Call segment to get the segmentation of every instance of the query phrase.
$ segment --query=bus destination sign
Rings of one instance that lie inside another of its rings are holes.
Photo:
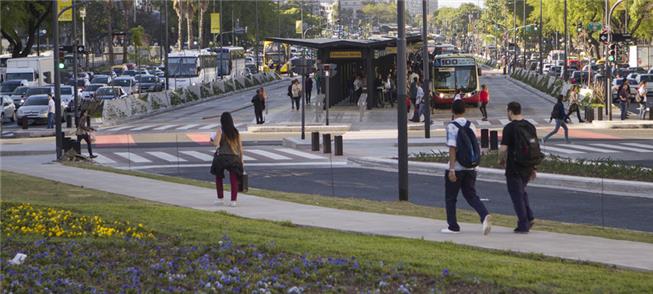
[[[437,67],[454,66],[465,66],[476,65],[476,61],[472,58],[466,57],[458,57],[460,58],[453,57],[450,57],[446,58],[436,58],[434,61],[433,66]]]

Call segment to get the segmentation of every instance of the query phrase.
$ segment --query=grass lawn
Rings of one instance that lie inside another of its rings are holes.
[[[273,288],[275,275],[288,288],[293,283],[303,283],[308,292],[330,291],[324,283],[334,284],[339,292],[352,292],[362,289],[376,289],[382,282],[390,284],[384,292],[398,292],[402,285],[416,292],[429,292],[432,288],[453,292],[540,292],[571,293],[588,292],[611,293],[644,293],[653,288],[653,273],[632,271],[547,257],[477,249],[465,246],[410,239],[375,236],[296,226],[286,222],[271,222],[246,219],[223,213],[215,213],[149,202],[11,173],[1,172],[2,211],[19,203],[30,203],[35,207],[52,207],[69,210],[84,216],[99,216],[109,222],[116,220],[142,224],[158,238],[154,241],[131,241],[124,239],[73,239],[51,238],[45,241],[31,235],[3,236],[2,260],[10,259],[17,250],[27,251],[33,260],[46,260],[39,271],[62,278],[84,276],[87,282],[100,281],[101,285],[108,285],[130,289],[142,287],[143,280],[165,278],[162,285],[150,282],[150,287],[182,287],[176,289],[189,290],[188,285],[170,284],[195,279],[199,285],[210,279],[211,274],[223,274],[221,281],[228,280],[220,286],[233,285],[236,275],[251,283],[270,283]],[[3,284],[10,285],[19,268],[3,264]],[[249,275],[234,273],[234,267],[256,272]],[[229,270],[216,271],[214,265],[228,264]],[[63,257],[58,259],[43,256],[45,251]],[[82,260],[80,264],[75,263],[76,253]],[[177,272],[170,277],[170,270]],[[231,245],[222,251],[226,243]],[[67,280],[66,285],[76,282]]]
[[[305,204],[342,209],[398,215],[405,215],[446,220],[444,208],[417,205],[412,203],[395,201],[391,202],[351,198],[331,197],[311,194],[291,193],[254,188],[250,188],[247,194]],[[621,240],[627,240],[640,242],[653,243],[653,233],[613,228],[602,228],[597,226],[567,223],[537,219],[535,230],[591,236]],[[84,168],[113,172],[190,185],[214,189],[214,183],[210,182],[171,176],[161,175],[138,171],[131,171],[88,163],[68,162],[67,165]],[[493,214],[493,224],[502,226],[511,227],[516,224],[516,217],[511,215]],[[476,212],[470,210],[458,209],[457,216],[459,221],[464,222],[475,223],[479,220]]]

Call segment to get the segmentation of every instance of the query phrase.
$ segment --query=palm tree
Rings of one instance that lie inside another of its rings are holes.
[[[198,0],[199,2],[199,18],[198,31],[200,48],[204,48],[205,44],[204,31],[204,15],[208,9],[209,4],[208,1],[204,0]]]
[[[192,23],[193,23],[194,14],[197,7],[197,2],[194,1],[196,0],[186,0],[186,6],[185,13],[187,25],[188,48],[192,48],[193,44],[194,36]]]
[[[173,7],[177,15],[178,19],[178,30],[177,49],[180,50],[183,48],[183,23],[186,7],[186,0],[173,0]]]

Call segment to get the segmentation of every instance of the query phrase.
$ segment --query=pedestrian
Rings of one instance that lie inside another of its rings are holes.
[[[352,101],[349,102],[352,103],[357,103],[359,99],[362,94],[363,86],[362,81],[362,77],[361,79],[360,75],[357,75],[353,83],[353,90]]]
[[[300,107],[300,102],[302,90],[301,82],[300,84],[299,80],[295,79],[295,81],[293,85],[291,90],[292,94],[292,98],[294,106],[296,107],[297,111],[299,111]]]
[[[554,106],[550,118],[550,122],[555,119],[556,123],[555,128],[548,134],[542,138],[541,145],[545,144],[548,139],[554,135],[559,131],[560,127],[562,127],[564,131],[565,142],[569,144],[571,143],[568,137],[568,128],[566,122],[567,117],[564,109],[564,105],[562,101],[563,99],[563,95],[558,95],[557,102]]]
[[[418,82],[417,78],[414,78],[410,80],[409,89],[409,94],[411,102],[413,106],[416,106],[416,98],[417,94]],[[417,111],[417,107],[415,107],[415,111]]]
[[[311,100],[313,85],[313,80],[309,74],[307,74],[305,78],[305,88],[304,86],[305,92],[305,102],[306,104],[310,104]]]
[[[217,194],[217,198],[216,205],[224,205],[224,190],[223,186],[224,170],[229,171],[230,186],[231,194],[231,206],[235,207],[236,205],[239,183],[242,179],[244,172],[242,143],[237,129],[235,128],[231,114],[228,112],[223,112],[220,119],[221,126],[217,130],[215,135],[212,139],[212,142],[217,148],[214,154],[214,158],[210,170],[211,174],[215,175],[215,179]]]
[[[480,161],[480,150],[475,131],[474,125],[464,117],[465,109],[464,101],[455,101],[452,105],[452,112],[455,118],[447,126],[446,144],[449,148],[449,168],[445,175],[445,203],[448,227],[441,230],[442,233],[460,233],[460,228],[456,216],[456,204],[459,191],[462,191],[463,196],[469,205],[479,214],[482,227],[483,234],[486,235],[491,231],[491,217],[487,209],[477,194],[475,186],[477,173],[476,167]]]
[[[320,74],[315,74],[315,78],[316,94],[319,95],[321,94],[322,87],[321,84],[322,78]]]
[[[622,119],[620,120],[625,120],[627,117],[628,106],[629,98],[630,91],[629,90],[628,81],[624,80],[622,84],[618,89],[619,105],[621,113],[620,118]]]
[[[265,108],[265,103],[264,92],[265,94],[264,88],[260,87],[262,88],[257,89],[256,92],[251,101],[254,107],[255,114],[256,120],[256,124],[263,124],[264,122],[263,115],[263,111]]]
[[[486,107],[489,102],[489,92],[486,85],[484,83],[481,87],[480,95],[480,101],[481,105],[480,108],[479,108],[483,117],[482,119],[483,121],[487,121],[488,120],[487,109]]]
[[[48,129],[52,129],[54,127],[55,111],[55,102],[51,94],[48,94],[48,107],[47,122],[48,120],[47,127]]]
[[[417,88],[416,86],[416,98],[414,102],[415,106],[414,113],[413,111],[413,116],[411,119],[412,122],[420,122],[420,118],[422,113],[423,113],[423,106],[422,106],[424,103],[423,99],[424,95],[424,92],[422,88],[418,86]]]
[[[499,153],[499,164],[505,168],[505,172],[507,188],[510,195],[513,206],[518,219],[517,226],[514,230],[515,233],[528,233],[534,224],[534,215],[530,205],[526,188],[528,183],[536,178],[536,167],[542,160],[544,156],[541,152],[537,137],[536,128],[523,117],[521,106],[518,102],[510,102],[507,107],[507,112],[510,122],[503,128],[500,148]]]
[[[463,89],[457,89],[455,92],[455,94],[453,100],[454,101],[458,100],[462,100],[463,98]]]
[[[94,131],[96,130],[88,125],[89,120],[88,114],[88,110],[84,109],[80,115],[79,122],[76,130],[77,142],[81,144],[81,140],[86,140],[88,153],[90,158],[96,158],[97,156],[93,154],[92,149],[92,144],[94,140]]]
[[[571,89],[569,96],[569,109],[567,114],[566,115],[566,120],[571,123],[571,114],[576,113],[579,123],[584,123],[584,120],[581,119],[579,98],[578,87],[574,86]]]
[[[636,100],[635,98],[636,101],[639,105],[639,115],[640,119],[644,119],[647,107],[647,100],[648,102],[647,95],[647,82],[645,81],[641,81],[637,89]]]
[[[292,90],[295,83],[295,80],[293,79],[287,89],[287,96],[290,98],[291,102],[291,111],[294,110],[294,103]]]

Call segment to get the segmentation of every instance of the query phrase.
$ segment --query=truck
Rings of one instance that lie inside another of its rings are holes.
[[[30,86],[43,86],[53,82],[54,64],[53,56],[31,56],[33,57],[14,58],[8,59],[6,69],[5,80],[27,80]]]
[[[634,45],[629,47],[629,67],[640,67],[646,69],[653,67],[653,45]]]

